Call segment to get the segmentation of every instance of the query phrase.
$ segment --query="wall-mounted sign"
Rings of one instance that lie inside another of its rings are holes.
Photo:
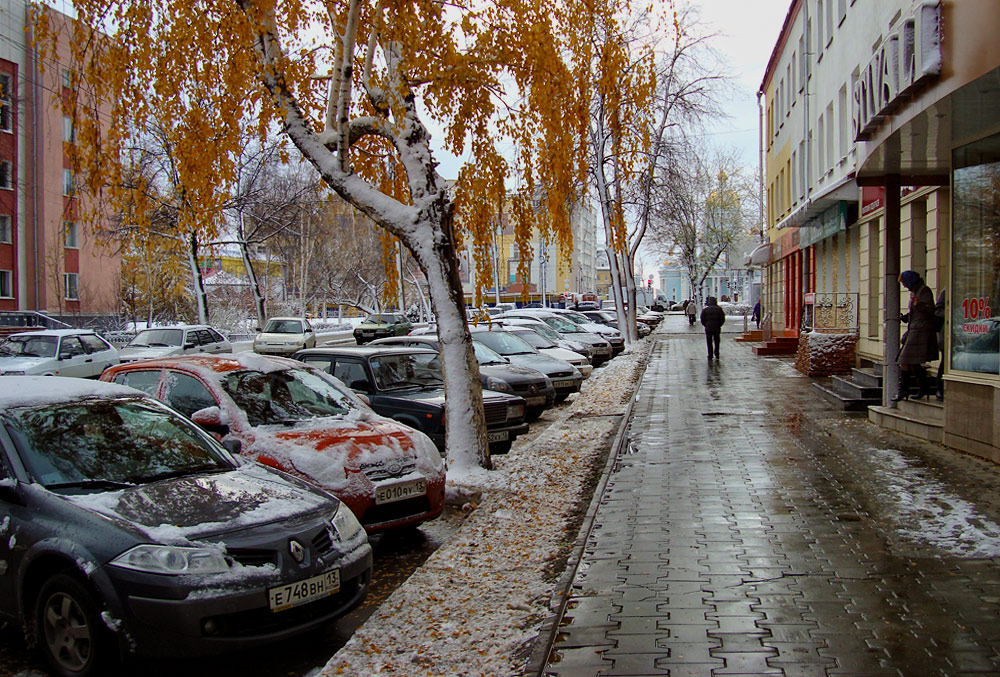
[[[942,65],[941,50],[940,0],[924,0],[915,7],[909,15],[899,21],[897,30],[889,34],[877,47],[871,60],[861,67],[859,76],[853,87],[852,118],[855,140],[865,141],[914,89],[940,74]]]

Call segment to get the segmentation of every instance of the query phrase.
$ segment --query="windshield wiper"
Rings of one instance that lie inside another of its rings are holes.
[[[88,479],[82,480],[49,484],[44,486],[50,490],[56,489],[77,488],[112,489],[128,488],[136,486],[133,483],[103,479]]]
[[[169,347],[172,345],[170,344],[159,342],[154,342],[146,345],[148,346],[146,347]]]
[[[139,483],[150,483],[190,475],[208,473],[218,473],[231,471],[233,467],[227,466],[221,466],[217,464],[206,465],[202,465],[162,472],[147,476],[141,477],[136,480]]]

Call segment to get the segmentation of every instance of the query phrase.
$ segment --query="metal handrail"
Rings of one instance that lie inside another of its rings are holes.
[[[72,328],[72,326],[38,311],[0,311],[0,325],[11,327],[43,327],[47,329],[61,329]]]
[[[811,307],[812,313],[803,313],[803,331],[818,331],[838,333],[858,333],[860,329],[858,316],[859,308],[859,293],[851,293],[836,292],[832,293],[815,293]]]

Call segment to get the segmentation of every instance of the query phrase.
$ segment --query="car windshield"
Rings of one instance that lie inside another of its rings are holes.
[[[263,333],[292,334],[303,334],[302,322],[295,320],[281,320],[273,319],[268,322],[264,328]]]
[[[227,374],[222,383],[223,387],[237,405],[247,416],[250,425],[287,424],[319,417],[341,416],[357,406],[349,395],[322,376],[304,369],[288,369],[264,373],[259,371],[240,371]]]
[[[7,356],[40,357],[50,358],[55,357],[58,344],[58,338],[54,336],[14,336],[0,343],[0,351]]]
[[[571,321],[579,323],[589,323],[593,320],[586,315],[582,313],[574,311],[568,311],[560,313],[560,314],[569,318]]]
[[[523,354],[537,353],[537,350],[524,340],[510,333],[504,332],[484,331],[473,333],[473,339],[483,343],[501,355],[505,356]]]
[[[392,324],[396,322],[396,318],[394,315],[382,314],[372,314],[367,317],[364,322],[366,324]]]
[[[183,338],[183,329],[148,329],[140,332],[130,341],[127,347],[162,347],[181,346]]]
[[[473,348],[478,364],[482,365],[497,364],[507,364],[508,362],[504,357],[485,345],[477,341],[473,341]]]
[[[530,329],[553,342],[554,343],[558,341],[562,338],[556,331],[544,323],[538,324],[531,324]]]
[[[537,349],[550,348],[557,347],[552,342],[532,329],[528,330],[521,330],[514,332],[517,337],[522,339]]]
[[[227,454],[203,433],[179,416],[155,404],[133,399],[113,399],[58,404],[10,410],[7,415],[8,426],[26,468],[35,480],[50,489],[77,493],[82,491],[105,490],[194,473],[228,471],[234,467]]]
[[[381,390],[391,390],[417,386],[436,386],[443,383],[440,358],[438,353],[399,353],[374,356],[369,361],[375,380],[377,388]]]
[[[583,329],[577,324],[570,320],[560,316],[551,316],[544,318],[544,321],[551,327],[560,333],[583,333]]]

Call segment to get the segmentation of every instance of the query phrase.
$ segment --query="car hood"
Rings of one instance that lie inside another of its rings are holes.
[[[119,351],[119,356],[121,360],[138,360],[155,359],[183,354],[183,349],[178,346],[165,346],[161,347],[151,346],[146,347],[126,347]]]
[[[9,370],[22,370],[26,371],[35,368],[40,368],[49,363],[55,363],[55,358],[43,357],[28,357],[0,356],[0,370],[6,371]]]
[[[557,374],[563,375],[560,377],[565,377],[575,371],[574,367],[566,361],[558,359],[542,354],[520,354],[506,356],[513,362],[522,366],[540,371],[551,378],[555,378]]]
[[[559,347],[551,347],[549,348],[540,348],[540,350],[543,354],[553,358],[572,363],[575,361],[585,361],[585,357],[579,353]]]
[[[620,332],[616,329],[608,326],[596,323],[579,323],[581,327],[588,332],[602,336],[619,336]]]
[[[278,522],[323,510],[332,511],[336,504],[334,499],[327,494],[256,464],[247,463],[232,471],[219,474],[189,476],[145,484],[119,491],[64,497],[70,502],[114,520],[137,526],[155,542],[181,544],[245,528]]]
[[[358,329],[364,329],[369,330],[381,328],[387,328],[395,325],[393,323],[384,322],[382,323],[362,323],[357,326]]]
[[[275,343],[284,342],[299,342],[303,341],[304,334],[274,333],[264,333],[262,332],[256,336],[255,341],[266,341]]]
[[[544,382],[545,375],[536,369],[521,365],[513,364],[488,364],[479,366],[480,374],[503,380],[511,384],[523,383]]]

